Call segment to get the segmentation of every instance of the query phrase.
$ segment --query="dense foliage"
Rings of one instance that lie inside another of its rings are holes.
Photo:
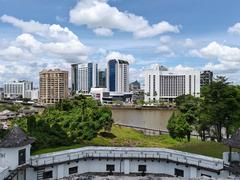
[[[173,115],[168,125],[168,130],[170,131],[170,135],[174,138],[183,138],[187,137],[190,142],[190,135],[193,129],[200,135],[202,140],[205,141],[207,137],[211,137],[211,139],[215,139],[219,142],[221,142],[223,138],[223,135],[228,138],[230,134],[234,133],[236,129],[240,127],[240,89],[238,86],[230,85],[225,77],[217,77],[210,85],[204,86],[201,90],[201,98],[194,97],[190,95],[185,95],[181,96],[176,99],[176,105],[179,111],[177,116]]]
[[[102,130],[108,131],[111,130],[112,124],[113,122],[111,110],[90,98],[81,95],[71,99],[66,99],[59,102],[54,107],[50,107],[44,110],[43,114],[36,116],[31,116],[17,119],[16,122],[18,124],[31,136],[36,138],[36,142],[34,145],[35,149],[73,144],[74,143],[79,143],[84,140],[90,140],[96,137],[99,131]]]

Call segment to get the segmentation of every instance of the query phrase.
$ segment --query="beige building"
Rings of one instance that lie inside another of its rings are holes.
[[[68,71],[63,71],[59,69],[53,69],[55,70],[49,69],[51,70],[44,70],[40,72],[40,94],[39,99],[40,103],[47,104],[52,104],[59,101],[61,99],[67,98],[68,94]]]

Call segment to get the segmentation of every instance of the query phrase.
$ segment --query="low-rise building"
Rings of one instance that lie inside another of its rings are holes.
[[[140,90],[141,87],[139,82],[137,81],[133,81],[135,82],[130,83],[129,87],[130,91],[135,91]]]
[[[229,154],[225,154],[226,160],[215,158],[189,153],[169,149],[161,148],[117,147],[87,147],[31,156],[30,153],[31,145],[34,141],[34,139],[27,136],[18,126],[14,126],[7,136],[0,142],[0,179],[36,180],[41,179],[67,179],[76,177],[82,174],[106,174],[111,174],[124,175],[126,178],[130,175],[140,175],[151,174],[156,176],[161,174],[161,177],[178,177],[186,179],[195,179],[205,177],[216,179],[220,178],[225,179],[231,175],[232,179],[240,177],[235,174],[230,172],[228,168],[230,158],[227,158]],[[232,153],[231,155],[235,158],[234,160],[239,162],[240,158]]]
[[[99,100],[101,103],[108,104],[112,102],[112,98],[110,97],[110,93],[107,88],[91,88],[91,89],[90,93],[95,100]]]
[[[38,89],[35,89],[31,90],[27,90],[26,93],[26,97],[24,97],[30,99],[34,101],[38,101],[39,97],[39,90]]]

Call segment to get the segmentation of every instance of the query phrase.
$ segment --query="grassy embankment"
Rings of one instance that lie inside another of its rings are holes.
[[[64,146],[60,147],[43,149],[33,152],[33,154],[39,154],[52,152],[70,149],[77,148],[85,146],[119,146],[142,147],[157,147],[174,149],[198,154],[210,156],[220,158],[222,158],[222,154],[224,151],[228,151],[228,147],[220,143],[214,142],[203,142],[196,139],[192,139],[190,143],[184,141],[180,142],[173,139],[167,135],[155,136],[147,136],[138,131],[134,130],[130,128],[122,128],[117,126],[113,126],[111,133],[112,136],[104,137],[100,135],[92,140],[90,141],[85,141],[81,143],[70,146]]]

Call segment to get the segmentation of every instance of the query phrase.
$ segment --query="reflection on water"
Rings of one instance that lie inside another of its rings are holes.
[[[167,130],[167,123],[172,114],[174,110],[170,109],[143,109],[139,110],[135,109],[112,109],[112,113],[113,117],[115,123],[120,123],[128,125],[146,128],[156,129]]]

